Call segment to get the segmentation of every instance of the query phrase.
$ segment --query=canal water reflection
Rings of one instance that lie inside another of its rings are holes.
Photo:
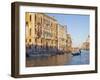
[[[90,54],[89,51],[82,50],[81,53],[81,55],[76,56],[72,56],[69,62],[65,64],[69,65],[73,65],[84,64],[89,64],[90,60],[89,62],[90,56],[89,58]]]
[[[26,58],[26,67],[34,67],[39,66],[37,67],[42,66],[51,66],[64,65],[71,65],[84,64],[89,64],[89,51],[82,51],[81,55],[73,56],[70,52],[68,55],[67,53],[58,55],[46,56],[40,56],[30,57]]]

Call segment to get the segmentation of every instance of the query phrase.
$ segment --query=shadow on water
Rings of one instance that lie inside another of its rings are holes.
[[[52,56],[51,55],[63,54],[67,52],[63,50],[59,50],[57,47],[53,47],[49,46],[51,47],[46,46],[42,46],[32,45],[31,46],[27,46],[26,49],[26,57],[30,57],[34,56],[32,57],[43,56],[41,57],[46,56],[50,56],[48,55]]]
[[[42,57],[38,57],[34,59],[30,58],[32,59],[28,58],[27,59],[26,63],[27,65],[25,66],[29,67],[42,66],[50,66],[63,65],[68,62],[68,57],[69,59],[68,55],[64,54],[62,55],[58,55],[52,56]]]

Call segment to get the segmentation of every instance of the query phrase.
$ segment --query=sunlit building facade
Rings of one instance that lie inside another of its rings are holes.
[[[42,13],[36,13],[26,12],[25,15],[26,20],[25,24],[26,22],[25,26],[26,24],[25,37],[26,49],[28,50],[25,50],[30,52],[28,53],[33,52],[31,53],[36,52],[49,51],[53,51],[57,52],[58,50],[65,51],[67,52],[71,50],[71,47],[72,43],[70,34],[68,34],[67,33],[67,27],[59,24],[55,18]],[[67,36],[65,35],[67,34]]]
[[[67,37],[66,42],[66,52],[71,53],[72,49],[72,42],[71,35],[67,33],[66,36]]]
[[[66,49],[66,44],[67,46],[66,42],[67,38],[66,35],[67,31],[66,33],[66,27],[62,25],[59,24],[58,27],[58,49],[62,51],[65,51]]]
[[[49,16],[42,13],[26,13],[26,18],[25,16],[26,20],[26,39],[25,37],[26,43],[26,47],[31,49],[31,48],[38,51],[41,50],[47,50],[51,48],[57,48],[58,43],[57,40],[57,34],[58,32],[57,28],[58,28],[57,22],[54,18]]]
[[[26,13],[25,16],[25,21],[26,19],[25,26],[26,24],[25,31],[25,39],[26,47],[32,47],[30,46],[35,45],[35,39],[34,39],[36,35],[35,34],[35,24],[34,26],[35,22],[35,14],[33,13]]]

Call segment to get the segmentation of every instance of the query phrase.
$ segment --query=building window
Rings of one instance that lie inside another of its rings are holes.
[[[26,26],[28,26],[28,21],[26,21]]]
[[[32,19],[32,18],[31,14],[30,17],[30,23]]]
[[[29,39],[29,42],[31,42],[31,39]]]
[[[35,16],[35,23],[36,21],[36,14]]]
[[[35,34],[37,34],[37,29],[35,27]]]
[[[30,29],[30,36],[31,34],[31,27]]]
[[[41,18],[41,25],[42,23],[42,16]]]

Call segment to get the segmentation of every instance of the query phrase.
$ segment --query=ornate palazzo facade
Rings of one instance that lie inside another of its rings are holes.
[[[67,51],[68,46],[67,48],[68,44],[69,45],[71,46],[72,44],[71,39],[71,35],[69,38],[68,34],[66,37],[67,31],[66,33],[67,28],[66,30],[65,26],[60,25],[55,18],[42,13],[36,13],[26,12],[25,15],[26,20],[25,24],[26,22],[25,26],[26,24],[25,37],[26,49],[30,49],[36,51],[41,51],[46,50],[51,51],[49,50],[53,51],[51,50],[56,51],[60,50],[65,51]]]

